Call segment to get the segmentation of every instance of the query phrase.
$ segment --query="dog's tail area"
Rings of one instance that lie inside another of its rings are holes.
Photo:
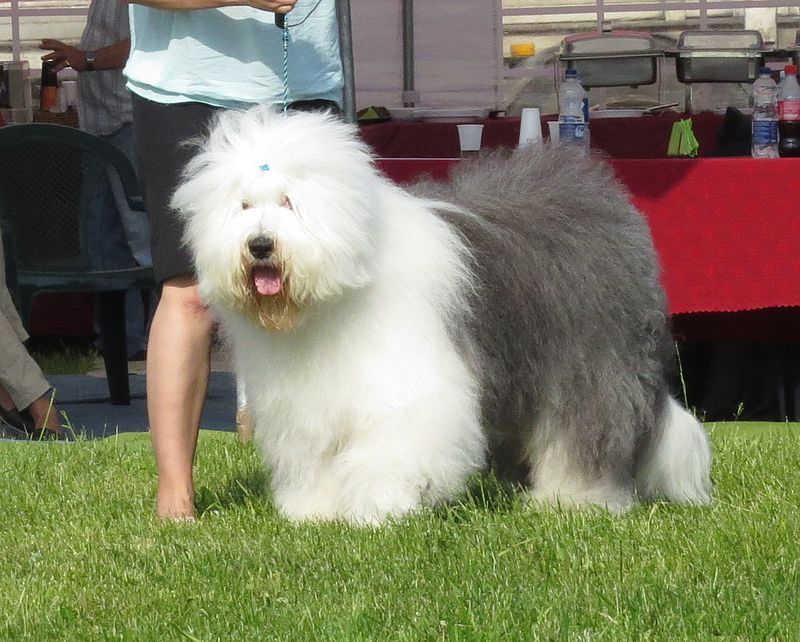
[[[707,434],[699,421],[676,401],[670,397],[660,418],[660,424],[641,453],[637,463],[635,484],[639,498],[645,500],[667,499],[675,502],[693,504],[710,504],[712,486],[710,477],[711,461],[711,448]]]

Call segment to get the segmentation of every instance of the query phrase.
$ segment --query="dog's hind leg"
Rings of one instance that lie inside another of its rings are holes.
[[[532,504],[556,505],[562,507],[576,507],[584,505],[596,505],[618,513],[627,511],[634,503],[633,465],[635,444],[634,414],[616,399],[590,394],[581,396],[576,385],[570,398],[555,394],[550,397],[550,403],[541,409],[525,445],[529,471],[529,494]]]
[[[592,462],[586,461],[565,436],[552,427],[546,436],[540,433],[534,438],[530,448],[530,467],[528,496],[533,506],[554,506],[564,508],[587,506],[599,506],[618,513],[627,511],[634,503],[633,485],[628,465],[621,461]]]

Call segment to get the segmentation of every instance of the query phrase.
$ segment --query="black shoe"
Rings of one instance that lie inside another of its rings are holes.
[[[0,439],[5,439],[28,440],[29,436],[27,432],[14,427],[4,422],[0,422]]]
[[[66,435],[63,431],[59,432],[46,428],[36,429],[34,421],[27,410],[22,412],[16,409],[6,410],[0,407],[0,438],[6,438],[30,440],[35,441],[63,441],[67,439]]]
[[[60,433],[50,429],[43,428],[35,430],[27,435],[27,439],[31,441],[68,441],[66,434],[63,430]]]
[[[0,422],[17,430],[27,433],[32,432],[35,428],[35,424],[32,418],[26,413],[20,413],[20,411],[15,408],[7,410],[0,407]]]

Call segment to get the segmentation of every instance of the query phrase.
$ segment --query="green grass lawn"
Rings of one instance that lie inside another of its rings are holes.
[[[46,375],[53,374],[57,375],[68,374],[85,374],[93,369],[99,358],[99,353],[92,343],[83,338],[65,339],[54,337],[34,337],[28,343],[29,350],[41,369]]]
[[[276,515],[253,447],[240,445],[233,434],[203,432],[197,462],[198,502],[202,518],[195,524],[158,524],[151,516],[156,474],[146,434],[69,444],[0,443],[0,478],[3,490],[0,560],[0,640],[578,640],[800,640],[800,425],[710,425],[715,447],[716,503],[708,509],[659,504],[642,506],[622,518],[599,512],[530,512],[491,479],[476,479],[465,499],[455,506],[416,515],[381,529],[358,529],[338,524],[292,525]]]

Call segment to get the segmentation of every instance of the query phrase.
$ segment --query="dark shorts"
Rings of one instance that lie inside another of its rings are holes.
[[[196,147],[183,145],[185,141],[207,134],[209,122],[218,108],[199,103],[160,104],[145,99],[133,94],[133,123],[137,171],[151,227],[151,241],[155,278],[160,283],[171,277],[195,273],[191,255],[182,242],[183,225],[177,213],[168,205],[177,186],[184,167],[196,151]],[[291,109],[339,111],[337,105],[329,101],[311,100],[292,104]]]

